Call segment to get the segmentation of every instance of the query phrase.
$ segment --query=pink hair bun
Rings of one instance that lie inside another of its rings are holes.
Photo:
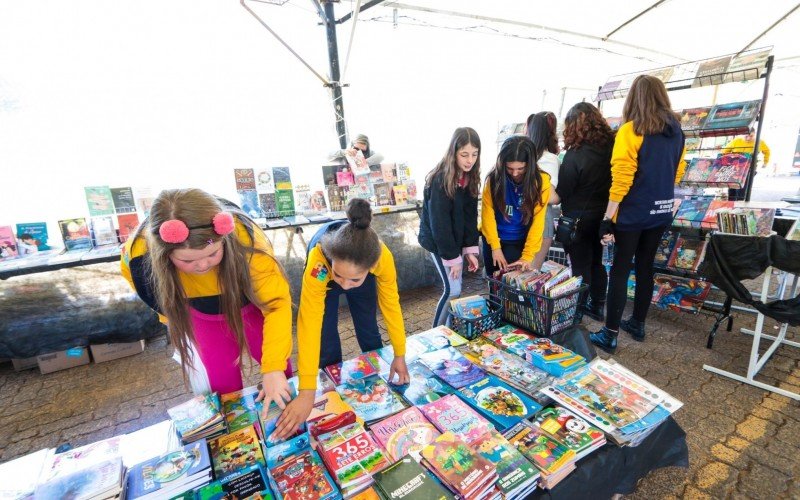
[[[235,226],[233,216],[228,212],[220,212],[214,216],[212,221],[214,230],[216,233],[222,236],[226,235],[232,232]]]
[[[159,229],[159,234],[162,240],[167,243],[176,244],[182,243],[187,240],[189,233],[189,229],[183,221],[176,219],[172,219],[162,223]]]

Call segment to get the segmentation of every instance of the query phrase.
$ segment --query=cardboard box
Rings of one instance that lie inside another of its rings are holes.
[[[33,356],[35,357],[11,359],[15,371],[19,372],[20,371],[36,368],[38,365],[37,356]]]
[[[144,339],[136,342],[126,343],[115,343],[92,345],[90,346],[92,357],[95,363],[99,363],[117,359],[133,355],[138,354],[144,351],[145,343]]]
[[[41,355],[37,357],[38,365],[41,373],[46,374],[90,363],[88,347],[77,347],[63,351]]]

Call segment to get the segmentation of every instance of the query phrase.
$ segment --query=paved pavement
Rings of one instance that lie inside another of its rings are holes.
[[[709,316],[653,311],[647,325],[649,335],[644,343],[634,342],[623,333],[615,359],[685,402],[674,417],[686,432],[690,455],[690,468],[669,468],[655,471],[641,481],[632,498],[800,498],[800,406],[798,402],[717,376],[701,368],[705,363],[744,374],[750,351],[750,338],[740,333],[719,332],[713,351],[705,348],[706,334],[713,322]],[[170,358],[171,350],[162,336],[149,342],[144,354],[96,365],[92,364],[43,376],[36,370],[15,373],[9,363],[0,365],[0,463],[38,449],[68,443],[76,446],[140,428],[167,418],[166,409],[189,398],[178,365]],[[800,393],[800,349],[780,347],[758,379]],[[400,294],[407,328],[412,333],[429,327],[439,290],[433,286]],[[347,355],[356,355],[358,350],[348,313],[343,313],[343,344]],[[734,328],[754,325],[754,316],[743,313],[736,315]],[[477,292],[482,286],[478,279],[469,279],[464,289]],[[109,279],[119,279],[113,267],[108,270]],[[247,379],[254,382],[258,379],[255,368]],[[593,328],[599,325],[586,318],[585,326]],[[791,328],[790,337],[797,337],[797,328]],[[770,322],[765,330],[774,331]]]

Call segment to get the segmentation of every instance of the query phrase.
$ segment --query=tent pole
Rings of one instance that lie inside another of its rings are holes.
[[[341,149],[347,149],[347,136],[344,113],[340,75],[338,47],[336,31],[336,23],[334,13],[333,0],[322,0],[324,7],[324,21],[326,29],[330,72],[330,84],[335,116],[335,125]]]

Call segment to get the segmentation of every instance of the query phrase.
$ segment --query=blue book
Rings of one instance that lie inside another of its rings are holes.
[[[437,351],[426,353],[420,355],[420,360],[440,378],[456,389],[463,387],[476,382],[485,377],[486,373],[480,368],[468,360],[458,351],[452,347],[448,347]]]
[[[498,431],[502,432],[524,419],[530,417],[543,407],[529,397],[492,375],[487,375],[484,379],[460,389],[461,398],[494,424]]]
[[[390,389],[388,384],[376,374],[360,379],[351,379],[336,387],[336,391],[341,395],[343,401],[351,406],[358,417],[369,423],[386,417],[400,411],[406,407],[399,397]]]
[[[190,486],[199,486],[203,481],[207,482],[211,477],[211,462],[206,439],[201,439],[185,446],[181,449],[158,456],[136,465],[130,469],[127,487],[127,498],[132,500],[150,495],[154,498],[157,496],[164,497],[182,492]]]
[[[45,222],[32,222],[30,223],[20,223],[16,224],[16,229],[19,252],[20,256],[41,251],[49,250],[47,226]]]
[[[454,389],[434,376],[433,372],[419,361],[415,361],[407,365],[409,373],[410,383],[403,385],[391,385],[392,389],[399,394],[410,404],[414,406],[420,406],[439,399],[444,396],[455,392]],[[388,381],[388,372],[385,372],[380,374],[383,379]]]

